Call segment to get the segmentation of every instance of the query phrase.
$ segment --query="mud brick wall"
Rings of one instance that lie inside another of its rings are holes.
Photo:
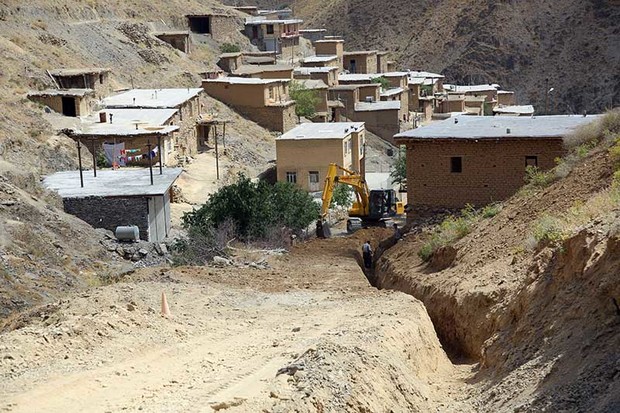
[[[562,138],[548,139],[508,139],[503,138],[495,140],[446,141],[412,142],[407,143],[407,178],[408,200],[410,204],[417,206],[448,207],[462,207],[469,203],[478,206],[506,199],[515,193],[525,182],[526,156],[538,156],[538,169],[547,170],[555,166],[555,158],[563,155]],[[451,172],[451,157],[462,157],[462,173]]]
[[[275,106],[253,107],[235,106],[236,109],[245,116],[262,126],[270,130],[284,133],[293,128],[297,122],[297,118],[295,114],[295,104],[285,106]]]
[[[244,22],[240,18],[233,16],[213,15],[211,18],[211,30],[212,38],[217,41],[234,41],[240,31],[244,29]]]
[[[94,197],[76,198],[67,198],[63,199],[64,211],[77,217],[96,228],[103,228],[114,232],[117,226],[137,225],[139,229],[141,240],[148,240],[148,202],[146,197],[122,197],[106,198]]]

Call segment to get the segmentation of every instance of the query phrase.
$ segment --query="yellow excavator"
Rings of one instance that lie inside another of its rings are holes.
[[[364,178],[360,175],[339,165],[333,163],[329,166],[323,189],[321,216],[316,225],[317,236],[321,238],[327,238],[332,235],[327,220],[327,215],[333,196],[334,190],[337,184],[343,184],[352,187],[356,198],[348,213],[349,217],[347,221],[347,231],[351,233],[365,226],[378,226],[389,227],[394,223],[392,217],[404,214],[404,205],[396,198],[396,192],[392,189],[369,190],[368,186]],[[339,172],[344,172],[340,176]]]

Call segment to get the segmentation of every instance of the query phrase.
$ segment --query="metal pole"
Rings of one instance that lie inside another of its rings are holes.
[[[159,162],[159,174],[162,175],[163,173],[163,158],[161,144],[161,135],[159,135],[158,138],[158,144]]]
[[[220,176],[219,175],[219,156],[218,147],[217,130],[217,126],[214,125],[214,138],[215,144],[216,164],[216,176],[219,181]]]
[[[545,115],[549,114],[548,113],[548,100],[549,94],[548,90],[549,90],[548,84],[549,80],[547,77],[545,80]]]
[[[82,168],[81,151],[81,145],[80,140],[77,140],[78,158],[79,167],[79,171],[81,187],[84,187],[83,174]]]
[[[96,153],[96,149],[95,140],[92,140],[92,145],[91,145],[93,161],[93,167],[94,177],[97,177],[97,166]]]
[[[150,142],[150,138],[148,141],[147,139],[148,156],[149,160],[150,180],[151,185],[153,185],[154,184],[153,177],[152,160],[151,151],[152,144]]]
[[[226,145],[225,141],[226,129],[226,122],[224,122],[223,125],[223,139],[224,155],[226,152]]]

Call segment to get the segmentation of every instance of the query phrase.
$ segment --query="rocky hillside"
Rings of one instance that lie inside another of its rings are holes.
[[[450,81],[466,84],[492,82],[517,92],[519,103],[533,103],[540,111],[544,110],[546,79],[550,88],[554,88],[549,100],[550,111],[554,113],[579,113],[584,110],[595,112],[620,103],[620,3],[612,0],[570,0],[559,2],[552,0],[414,0],[396,0],[388,3],[378,0],[316,0],[291,2],[266,0],[260,3],[267,7],[284,3],[292,4],[297,15],[304,19],[306,27],[326,27],[330,33],[345,36],[348,50],[361,49],[387,49],[394,52],[393,56],[401,68],[421,69],[444,73]],[[230,3],[242,3],[237,0],[229,0]]]

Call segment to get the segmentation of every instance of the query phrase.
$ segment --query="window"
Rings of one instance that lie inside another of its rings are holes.
[[[525,159],[525,166],[528,167],[528,166],[537,167],[538,165],[538,157],[536,156],[526,156]]]
[[[461,173],[462,171],[462,157],[451,157],[450,160],[450,164],[451,172],[454,173]]]
[[[350,153],[352,150],[352,142],[350,139],[347,144],[347,153]]]
[[[269,34],[274,34],[274,25],[270,24],[269,24],[267,25],[266,26],[266,33]]]
[[[297,183],[297,176],[296,172],[286,172],[286,178],[287,182],[295,184]]]

